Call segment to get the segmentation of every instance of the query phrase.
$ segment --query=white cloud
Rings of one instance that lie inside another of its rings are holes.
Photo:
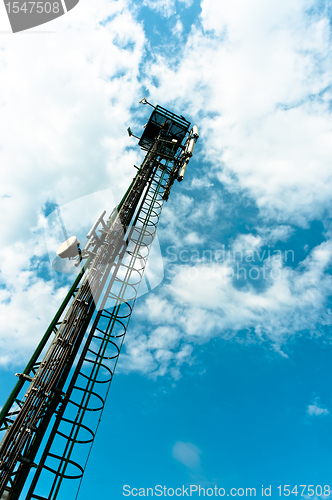
[[[160,241],[165,242],[170,246],[174,245],[177,247],[182,247],[184,242],[191,244],[204,242],[206,238],[205,232],[211,233],[216,223],[218,227],[223,224],[218,218],[218,216],[225,205],[219,193],[212,193],[207,198],[199,199],[190,193],[192,196],[179,192],[174,192],[171,203],[164,206],[162,215],[158,229],[158,234]]]
[[[145,324],[145,332],[143,336],[139,330],[132,330],[126,341],[125,350],[121,355],[119,365],[119,369],[127,373],[132,372],[137,372],[149,375],[152,379],[170,372],[172,377],[177,380],[180,376],[179,367],[185,363],[190,363],[193,348],[188,344],[180,344],[181,334],[178,328],[171,326],[161,326],[149,332],[149,328]],[[156,309],[153,313],[156,314]]]
[[[201,450],[191,443],[187,443],[179,441],[177,441],[173,447],[172,453],[174,458],[181,463],[190,469],[194,469],[200,466],[200,458]]]
[[[175,0],[144,0],[143,5],[147,6],[152,10],[153,10],[166,17],[169,17],[175,13]]]
[[[320,407],[319,404],[319,402],[317,398],[316,398],[314,402],[312,404],[308,405],[307,412],[308,415],[311,416],[318,416],[325,415],[329,414],[329,413],[328,409]]]
[[[175,24],[172,30],[172,34],[175,36],[181,37],[182,31],[183,33],[183,25],[180,19],[178,19]]]
[[[6,288],[1,290],[2,310],[1,350],[3,364],[17,357],[18,348],[8,341],[13,334],[24,350],[36,344],[35,335],[41,335],[64,293],[55,280],[45,281],[33,266],[32,257],[45,255],[39,225],[41,209],[47,200],[61,204],[111,185],[115,194],[124,192],[133,174],[132,164],[137,163],[137,153],[124,131],[131,118],[130,107],[140,98],[141,78],[150,92],[150,100],[172,109],[187,110],[200,127],[199,179],[194,177],[191,188],[213,187],[205,198],[172,193],[173,205],[164,207],[160,239],[181,247],[185,238],[188,244],[200,243],[204,236],[193,224],[213,225],[226,204],[216,191],[219,179],[231,192],[252,197],[260,210],[261,222],[256,234],[240,235],[233,241],[234,248],[257,250],[263,245],[287,240],[292,233],[291,222],[305,225],[331,206],[332,178],[331,172],[332,136],[330,97],[331,65],[329,47],[330,27],[324,13],[307,14],[312,1],[290,0],[218,2],[203,0],[201,17],[176,55],[156,53],[146,64],[145,76],[140,75],[146,42],[142,26],[132,17],[127,1],[96,0],[92,3],[81,1],[72,12],[52,22],[53,35],[1,37],[1,61],[0,102],[1,110],[0,141],[1,277]],[[194,343],[202,343],[215,336],[233,337],[241,330],[246,330],[249,338],[268,341],[281,350],[288,338],[305,329],[317,332],[316,324],[331,324],[331,314],[326,310],[327,298],[331,293],[331,277],[325,273],[331,257],[331,245],[329,241],[315,248],[296,270],[279,262],[267,262],[267,272],[274,270],[281,277],[267,281],[260,291],[249,280],[240,288],[231,276],[234,264],[228,261],[214,266],[200,262],[194,267],[175,267],[175,278],[157,295],[151,295],[136,313],[156,326],[142,336],[133,332],[123,359],[123,368],[157,376],[170,372],[177,378],[182,362],[190,362]],[[146,0],[145,4],[167,17],[174,13],[175,2],[171,0]],[[272,227],[263,225],[272,218]]]
[[[188,109],[201,129],[201,158],[207,159],[213,167],[209,175],[214,175],[232,191],[244,193],[254,198],[263,216],[305,225],[307,221],[319,216],[331,206],[332,178],[330,171],[332,152],[332,132],[330,102],[331,63],[329,46],[330,32],[329,20],[324,13],[308,9],[317,5],[314,1],[302,0],[264,2],[263,0],[224,2],[202,0],[201,24],[194,26],[182,51],[173,57],[160,57],[150,66],[151,76],[158,78],[159,86],[155,88],[149,79],[152,100],[173,102]]]
[[[145,38],[142,27],[133,17],[126,1],[97,0],[92,3],[81,1],[74,10],[49,24],[52,33],[30,36],[23,34],[0,37],[0,68],[1,72],[0,91],[1,122],[0,128],[0,208],[2,216],[0,223],[1,247],[0,277],[2,285],[0,311],[1,316],[0,339],[2,364],[21,362],[36,345],[61,302],[66,289],[59,285],[59,278],[48,265],[40,261],[46,254],[41,214],[46,202],[64,203],[110,186],[117,197],[124,192],[133,174],[133,165],[137,160],[137,152],[133,152],[134,143],[126,136],[126,127],[131,116],[130,107],[140,99],[139,68],[142,61]],[[43,265],[51,274],[46,278]]]
[[[238,276],[243,277],[245,273],[237,270],[237,264],[226,262],[222,264],[215,263],[190,267],[185,265],[180,268],[168,288],[169,297],[185,310],[188,320],[193,310],[212,314],[209,321],[204,318],[201,322],[197,319],[193,322],[193,333],[199,336],[215,335],[217,331],[235,335],[238,330],[253,328],[258,338],[265,338],[280,346],[289,336],[307,328],[311,331],[325,310],[326,298],[331,291],[332,283],[330,276],[324,274],[332,257],[332,245],[329,241],[316,247],[300,266],[294,270],[286,266],[280,261],[267,259],[262,263],[266,265],[266,278],[264,290],[256,290],[254,286],[256,273],[252,273],[253,278],[251,279],[247,268],[244,288],[237,287]],[[240,268],[244,266],[242,261]]]
[[[178,379],[181,364],[195,362],[195,345],[203,344],[217,337],[244,343],[263,342],[282,355],[287,357],[287,342],[305,330],[316,336],[322,335],[321,326],[332,323],[332,315],[326,308],[327,298],[332,292],[332,277],[325,273],[332,259],[332,242],[328,241],[318,246],[294,269],[286,265],[285,260],[266,257],[260,265],[265,265],[265,280],[261,280],[264,288],[255,288],[255,272],[250,279],[251,262],[246,268],[244,261],[240,261],[240,268],[244,269],[238,273],[237,262],[232,259],[226,259],[223,263],[211,262],[204,264],[200,262],[195,265],[174,265],[171,283],[160,290],[158,294],[151,294],[135,311],[136,320],[144,322],[145,335],[140,335],[138,327],[135,335],[128,336],[125,345],[125,352],[122,367],[127,371],[131,370],[155,376],[168,373]],[[246,273],[246,279],[242,280],[243,286],[238,285],[242,276]]]
[[[189,7],[193,4],[193,0],[178,0],[186,6],[184,7]]]
[[[208,188],[213,186],[213,183],[209,182],[209,180],[205,177],[198,178],[194,177],[192,180],[191,187],[194,188],[200,188],[204,187]],[[188,188],[187,185],[186,187]]]
[[[232,246],[233,253],[237,252],[240,255],[244,257],[246,254],[251,253],[257,252],[262,245],[262,237],[258,236],[257,236],[250,233],[246,234],[238,234]]]
[[[48,197],[64,202],[105,187],[112,181],[117,184],[127,183],[131,170],[133,154],[129,152],[122,157],[124,147],[129,145],[124,124],[129,119],[129,107],[138,96],[138,84],[136,79],[141,58],[144,35],[140,26],[132,19],[127,11],[125,2],[109,2],[98,0],[93,7],[75,7],[75,25],[71,24],[70,13],[60,18],[56,27],[59,32],[41,36],[27,37],[18,35],[1,39],[2,56],[1,63],[2,77],[0,82],[2,123],[1,130],[1,194],[9,197],[1,199],[2,213],[1,235],[5,238],[14,232],[26,237],[35,221],[39,209]],[[109,16],[114,16],[104,27],[98,23]],[[125,168],[121,175],[126,180],[121,180],[119,171],[123,164]],[[131,44],[128,49],[121,48],[127,44]],[[109,167],[118,164],[118,170]]]
[[[191,232],[187,234],[184,239],[184,242],[190,244],[190,245],[195,244],[200,244],[204,242],[204,239],[197,234],[197,232]]]
[[[272,245],[280,241],[284,242],[288,240],[294,232],[294,228],[290,226],[286,225],[276,225],[278,226],[265,227],[257,228],[257,231],[261,234],[265,241],[265,244]]]
[[[11,247],[1,250],[1,280],[8,287],[2,293],[0,307],[1,326],[0,347],[1,353],[0,364],[5,366],[11,363],[22,363],[32,347],[37,345],[41,337],[62,301],[66,292],[66,288],[57,286],[55,280],[46,281],[36,275],[36,270],[30,262],[29,257],[33,254],[38,255],[38,248],[28,244],[16,243]]]

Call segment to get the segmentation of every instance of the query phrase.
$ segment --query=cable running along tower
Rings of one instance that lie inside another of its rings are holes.
[[[182,181],[198,137],[197,125],[190,129],[190,124],[182,115],[178,116],[159,106],[153,106],[144,98],[139,103],[150,105],[153,110],[138,144],[147,154],[120,203],[106,219],[103,211],[87,235],[88,241],[82,252],[76,237],[68,238],[58,251],[60,257],[75,260],[75,266],[85,259],[85,263],[23,372],[18,374],[18,381],[0,414],[0,430],[2,437],[0,448],[0,500],[52,500],[59,498],[70,500],[76,497],[104,406],[146,264],[164,202],[168,199],[174,180]],[[133,135],[129,127],[128,134]]]

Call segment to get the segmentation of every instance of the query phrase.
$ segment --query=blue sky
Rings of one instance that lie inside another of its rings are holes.
[[[47,26],[53,33],[0,35],[0,109],[0,202],[1,206],[0,291],[0,406],[5,400],[15,382],[14,373],[21,371],[61,301],[73,277],[52,270],[43,228],[51,206],[72,206],[89,194],[89,212],[84,218],[73,212],[67,231],[83,230],[88,220],[105,208],[107,195],[92,194],[109,188],[116,202],[120,200],[143,156],[133,139],[126,134],[128,125],[138,135],[151,109],[137,105],[142,96],[183,116],[200,127],[200,137],[183,182],[175,184],[161,217],[158,233],[165,273],[164,281],[149,294],[138,299],[80,494],[79,499],[106,498],[121,500],[123,485],[146,488],[160,485],[174,488],[196,484],[206,488],[257,488],[272,486],[272,498],[278,498],[278,485],[331,485],[331,301],[332,283],[330,265],[332,256],[331,215],[332,180],[331,69],[331,5],[313,0],[236,0],[227,3],[210,0],[148,0],[140,1],[81,0],[76,8]]]

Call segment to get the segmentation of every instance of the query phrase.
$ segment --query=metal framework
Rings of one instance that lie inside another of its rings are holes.
[[[153,107],[153,111],[138,144],[148,153],[119,205],[105,222],[104,211],[88,234],[89,242],[77,258],[77,265],[82,258],[87,260],[25,369],[12,392],[0,414],[0,432],[4,433],[0,448],[0,499],[53,500],[57,498],[61,487],[61,498],[74,498],[81,483],[86,464],[101,416],[144,271],[164,201],[168,196],[173,183],[186,166],[191,155],[189,145],[199,136],[188,130],[191,123],[159,106]]]

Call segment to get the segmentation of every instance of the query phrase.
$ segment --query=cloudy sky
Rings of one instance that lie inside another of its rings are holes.
[[[22,370],[60,303],[74,275],[56,273],[51,266],[51,238],[44,229],[55,206],[74,207],[66,222],[68,232],[82,231],[104,208],[110,211],[121,198],[143,156],[134,139],[127,136],[128,125],[139,136],[150,110],[137,104],[142,97],[182,115],[201,129],[199,141],[183,182],[175,185],[161,217],[158,234],[164,266],[164,280],[149,294],[138,298],[107,406],[78,499],[103,498],[123,499],[122,486],[153,487],[159,484],[174,488],[192,484],[221,488],[272,487],[272,497],[278,498],[277,485],[331,485],[331,337],[332,181],[331,5],[329,1],[301,0],[83,0],[66,15],[33,30],[12,35],[1,31],[0,38],[0,312],[0,407],[15,383],[14,373]]]

